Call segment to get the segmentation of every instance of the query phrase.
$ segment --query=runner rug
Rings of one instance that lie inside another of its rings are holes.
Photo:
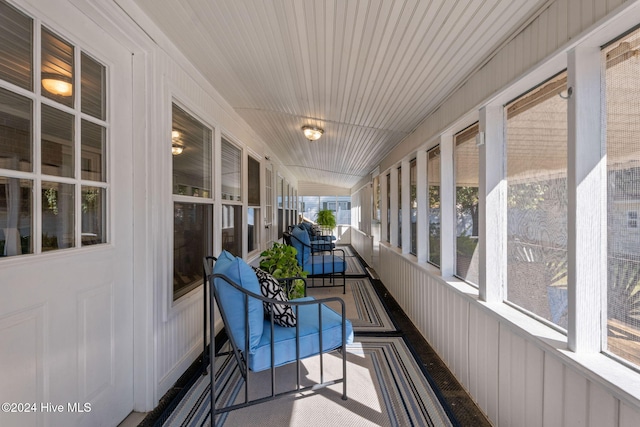
[[[347,385],[348,400],[342,401],[342,384],[337,384],[317,391],[288,395],[276,400],[217,415],[216,426],[288,426],[323,427],[328,425],[347,426],[454,426],[448,415],[402,337],[392,336],[357,336],[354,343],[348,346]],[[190,389],[163,425],[168,427],[209,426],[209,386],[210,376],[202,376]],[[235,362],[231,356],[216,357],[216,377],[217,405],[227,405],[233,402],[242,402],[244,398],[244,385]],[[249,374],[251,383],[250,398],[268,395],[270,388],[270,371]],[[319,382],[319,356],[303,360],[302,374],[303,385]],[[337,353],[324,354],[325,379],[341,377],[341,359]],[[295,383],[295,364],[290,364],[277,369],[276,391]]]
[[[351,321],[355,333],[369,332],[373,333],[388,332],[396,331],[396,328],[389,316],[381,301],[377,295],[373,286],[368,278],[355,279],[346,279],[345,295],[342,292],[342,287],[321,287],[321,279],[307,279],[308,283],[317,287],[308,288],[308,295],[317,298],[339,297],[345,302],[346,310],[346,317]],[[339,310],[339,304],[327,304],[335,310]]]

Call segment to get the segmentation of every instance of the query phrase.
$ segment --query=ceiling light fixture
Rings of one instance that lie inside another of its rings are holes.
[[[55,74],[51,74],[43,73],[42,78],[42,85],[45,90],[52,94],[67,97],[72,95],[73,91],[73,86],[71,82],[71,78],[64,76]]]
[[[181,155],[184,150],[184,146],[180,140],[181,134],[180,132],[176,130],[172,130],[172,155],[176,156],[177,155]]]
[[[315,141],[317,140],[321,137],[324,132],[324,130],[320,128],[316,127],[308,126],[303,126],[302,129],[303,132],[305,137],[310,141]]]

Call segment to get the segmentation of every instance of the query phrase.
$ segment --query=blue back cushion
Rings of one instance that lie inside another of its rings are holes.
[[[309,235],[312,235],[312,226],[310,223],[306,222],[303,222],[298,225],[300,226],[306,230]]]
[[[296,238],[291,238],[292,242],[292,246],[297,250],[297,256],[298,264],[304,268],[304,263],[309,261],[311,255],[310,240],[307,231],[303,228],[297,226],[292,229],[292,236]]]
[[[220,301],[218,302],[224,311],[228,322],[225,326],[228,333],[232,335],[240,350],[244,351],[245,343],[245,297],[239,290],[235,289],[222,279],[216,278],[214,282]],[[240,258],[236,258],[227,251],[223,251],[214,265],[213,273],[225,275],[232,281],[247,290],[261,296],[260,285],[254,271]],[[248,301],[249,323],[249,353],[253,353],[259,343],[263,333],[263,325],[264,313],[262,301],[249,297]]]

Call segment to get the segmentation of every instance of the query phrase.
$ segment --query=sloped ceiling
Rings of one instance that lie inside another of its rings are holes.
[[[524,22],[539,10],[545,1],[517,0],[231,0],[134,0],[262,138],[299,181],[350,188],[366,175],[432,112]],[[300,130],[303,125],[319,126],[326,131],[316,143],[307,141]]]

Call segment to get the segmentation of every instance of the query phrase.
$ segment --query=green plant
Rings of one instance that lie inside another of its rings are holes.
[[[324,228],[332,230],[336,227],[336,219],[334,214],[332,210],[327,209],[323,209],[317,213],[316,222],[319,225]]]
[[[262,252],[261,255],[260,268],[269,273],[276,279],[282,279],[294,277],[299,277],[306,278],[307,274],[298,264],[296,257],[298,251],[292,246],[275,242],[271,248]],[[299,298],[304,296],[304,280],[294,280],[293,285],[289,291],[288,298],[290,299]]]

